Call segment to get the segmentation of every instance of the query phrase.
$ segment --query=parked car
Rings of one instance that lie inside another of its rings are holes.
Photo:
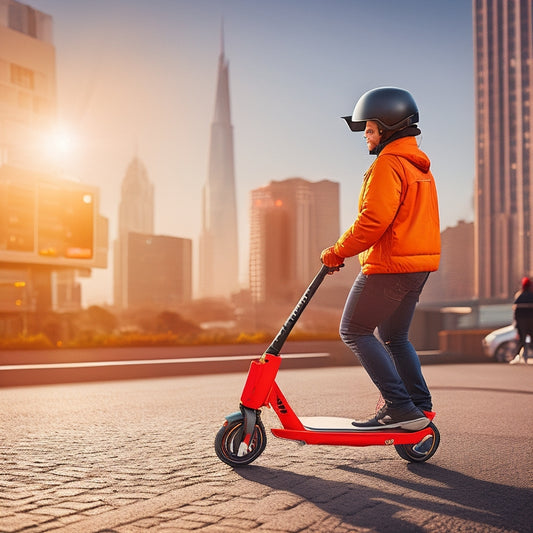
[[[513,324],[490,332],[482,341],[484,354],[498,362],[509,363],[516,355],[518,344],[518,337],[516,329]]]

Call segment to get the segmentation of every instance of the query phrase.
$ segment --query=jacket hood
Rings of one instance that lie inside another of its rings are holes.
[[[380,153],[380,155],[384,155],[388,154],[402,157],[406,159],[421,171],[427,173],[430,168],[430,161],[427,155],[422,151],[418,147],[415,137],[409,136],[394,140],[385,146]]]

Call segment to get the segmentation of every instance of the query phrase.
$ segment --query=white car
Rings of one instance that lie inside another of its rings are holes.
[[[513,324],[490,332],[482,341],[484,354],[498,362],[503,362],[508,363],[512,361],[517,353],[518,343],[518,336],[517,331]]]

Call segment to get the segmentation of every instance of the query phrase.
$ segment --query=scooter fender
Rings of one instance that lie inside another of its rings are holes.
[[[243,419],[244,417],[243,413],[241,411],[237,411],[229,414],[225,416],[225,420],[229,423],[235,422]]]
[[[247,435],[251,436],[254,430],[256,422],[260,415],[260,411],[254,409],[250,409],[242,405],[240,405],[241,410],[239,411],[228,414],[225,418],[227,424],[243,420],[244,421],[242,431],[243,438],[246,438]]]

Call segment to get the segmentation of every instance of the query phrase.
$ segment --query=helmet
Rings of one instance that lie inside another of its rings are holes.
[[[408,126],[416,123],[419,119],[418,108],[411,94],[406,90],[394,87],[381,87],[369,91],[361,96],[355,106],[352,116],[343,117],[352,131],[364,131],[366,125],[366,121],[375,121],[385,130],[390,131],[402,129]]]
[[[531,282],[530,278],[526,277],[523,277],[521,281],[522,290],[529,290],[530,286],[531,286]]]

